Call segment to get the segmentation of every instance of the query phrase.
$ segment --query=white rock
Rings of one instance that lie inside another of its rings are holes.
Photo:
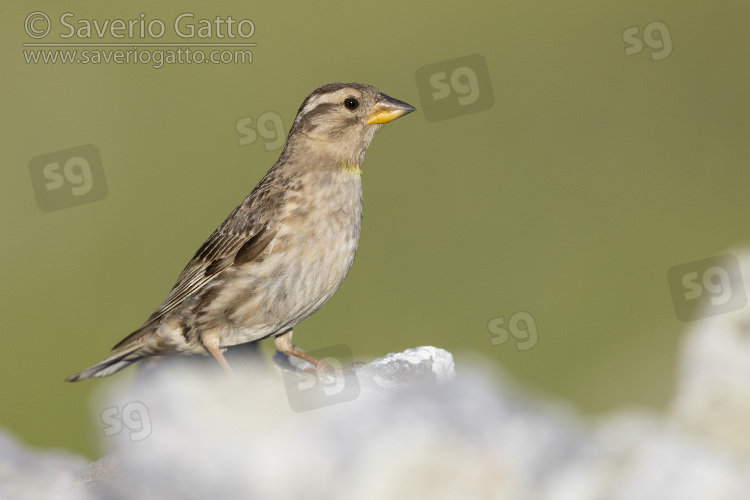
[[[8,434],[0,429],[0,499],[27,500],[36,500],[42,498],[62,500],[74,497],[68,493],[68,487],[77,475],[86,467],[87,461],[82,458],[66,452],[47,451],[45,452],[32,450],[24,447]]]
[[[379,388],[387,390],[410,388],[420,384],[441,383],[452,381],[455,377],[455,368],[452,354],[445,350],[429,346],[423,346],[418,348],[408,349],[401,353],[391,353],[386,356],[375,360],[363,366],[356,370],[360,385],[367,388]]]
[[[234,381],[211,365],[205,369],[175,364],[114,395],[105,395],[101,408],[121,407],[136,400],[147,407],[152,431],[146,439],[134,441],[119,435],[116,458],[107,462],[119,472],[104,472],[102,484],[88,483],[90,489],[108,489],[128,498],[219,498],[330,499],[431,498],[438,499],[521,498],[539,489],[539,479],[549,475],[575,453],[583,436],[568,410],[532,401],[498,380],[467,367],[455,381],[451,354],[435,348],[419,348],[387,356],[358,373],[364,387],[369,377],[390,381],[397,390],[384,391],[382,383],[371,386],[336,404],[296,412],[289,405],[296,387],[283,383],[274,372],[240,368]],[[341,394],[320,392],[323,399]]]
[[[695,432],[715,440],[723,445],[740,453],[750,462],[750,305],[740,310],[709,317],[691,323],[683,342],[677,391],[673,403],[672,415],[675,420]],[[750,297],[750,254],[745,251],[734,251],[739,260],[747,296]]]
[[[550,482],[548,490],[543,498],[547,500],[594,500],[604,498],[615,500],[750,500],[750,473],[732,454],[710,442],[688,434],[656,415],[630,411],[611,415],[593,426],[586,453],[560,470]]]
[[[456,376],[451,353],[430,346],[388,355],[351,372],[339,370],[337,378],[325,381],[305,372],[306,363],[276,357],[282,368],[262,367],[249,356],[235,356],[231,362],[238,375],[229,379],[212,359],[172,359],[143,370],[132,384],[115,380],[99,385],[92,418],[104,432],[103,448],[112,453],[84,469],[82,459],[53,453],[30,452],[0,434],[0,498],[137,499],[271,498],[276,499],[395,499],[632,500],[750,500],[750,467],[740,457],[749,414],[737,398],[746,395],[745,354],[740,327],[727,316],[714,321],[723,327],[696,328],[689,338],[680,387],[672,414],[664,415],[624,410],[591,422],[564,404],[513,386],[507,378],[473,358],[461,358]],[[714,394],[723,404],[715,408]]]

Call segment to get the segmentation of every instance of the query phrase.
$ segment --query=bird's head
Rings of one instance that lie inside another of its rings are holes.
[[[350,165],[358,168],[371,141],[375,132],[380,126],[415,110],[415,108],[404,102],[386,95],[369,85],[354,83],[331,83],[318,88],[307,97],[300,108],[290,131],[283,155],[299,148],[305,156],[316,156],[327,157],[343,165]]]

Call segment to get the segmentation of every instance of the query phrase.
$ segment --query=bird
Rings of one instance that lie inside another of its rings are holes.
[[[176,283],[164,301],[142,326],[114,346],[114,353],[102,361],[66,379],[71,382],[111,375],[144,358],[172,354],[213,356],[228,374],[233,372],[223,353],[228,347],[273,337],[276,349],[283,354],[300,358],[312,364],[319,375],[331,366],[292,345],[293,328],[321,308],[340,287],[352,265],[358,245],[363,217],[362,186],[362,161],[375,133],[382,125],[416,110],[413,106],[385,94],[368,84],[339,82],[322,85],[306,97],[298,111],[279,158],[251,192],[201,246],[178,277]]]

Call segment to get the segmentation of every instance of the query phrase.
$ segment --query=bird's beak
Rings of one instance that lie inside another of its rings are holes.
[[[368,124],[380,124],[387,123],[416,110],[414,107],[404,102],[381,93],[381,99],[373,108],[368,118]]]

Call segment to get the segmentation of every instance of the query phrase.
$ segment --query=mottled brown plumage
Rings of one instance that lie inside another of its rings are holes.
[[[110,375],[147,356],[175,353],[188,354],[213,354],[227,371],[231,371],[222,353],[226,347],[273,336],[279,351],[303,358],[319,368],[325,364],[294,348],[291,343],[292,328],[321,307],[341,285],[353,261],[359,239],[362,216],[361,164],[366,150],[380,125],[415,110],[404,102],[388,97],[367,84],[335,83],[322,86],[307,97],[299,110],[279,159],[255,188],[202,245],[181,274],[167,298],[142,326],[115,346],[116,353],[98,364],[66,379],[70,381]]]

